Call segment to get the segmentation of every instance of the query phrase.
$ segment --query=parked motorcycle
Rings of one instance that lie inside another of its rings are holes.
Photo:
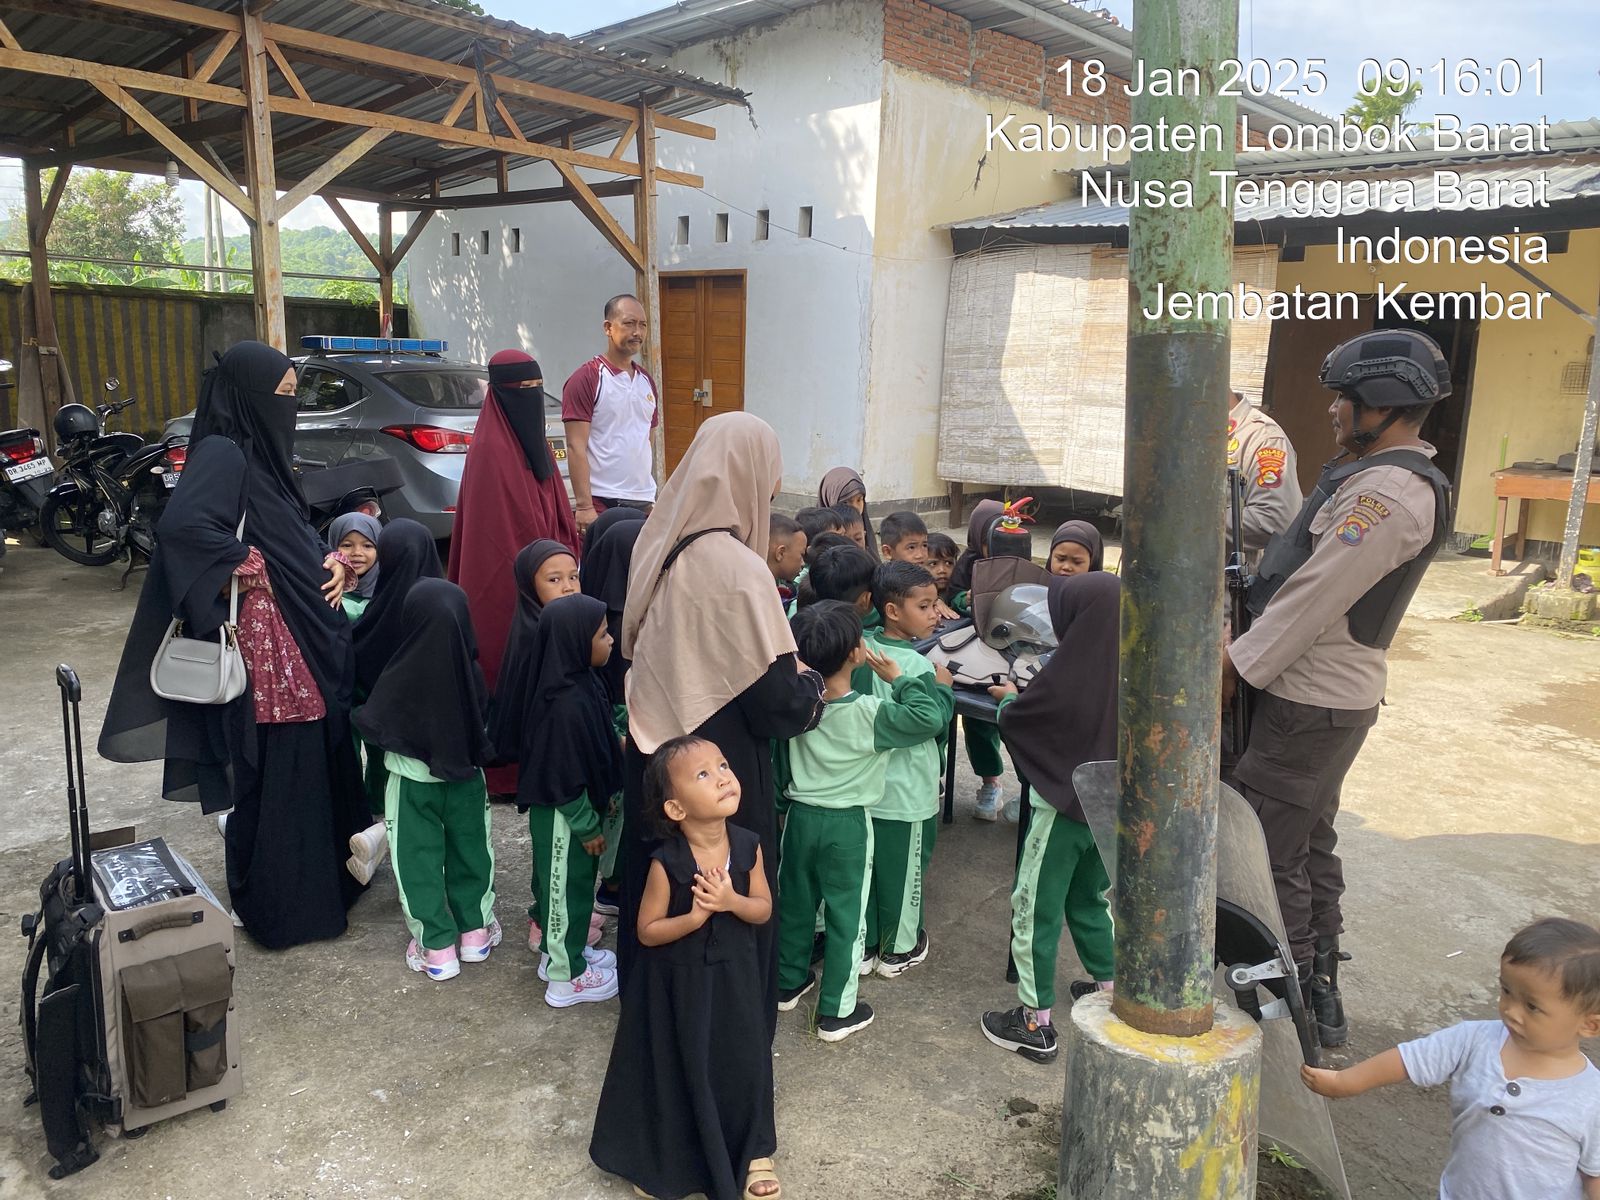
[[[53,422],[62,465],[39,513],[45,543],[70,560],[83,565],[106,565],[127,553],[131,570],[139,557],[148,558],[153,551],[156,526],[171,489],[177,486],[186,456],[186,446],[177,439],[148,444],[135,433],[105,431],[106,421],[137,403],[134,397],[90,408],[80,404],[64,405]],[[113,394],[120,385],[116,379],[106,380],[106,390]]]
[[[0,431],[0,560],[5,554],[5,531],[26,529],[37,525],[39,510],[45,499],[54,467],[38,430],[29,428]],[[0,358],[0,391],[10,390],[16,385],[6,378],[13,368],[10,361]]]

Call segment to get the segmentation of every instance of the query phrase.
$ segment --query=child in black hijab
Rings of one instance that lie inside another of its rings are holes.
[[[619,988],[613,953],[588,948],[598,857],[606,847],[599,816],[610,797],[621,789],[621,754],[609,699],[599,671],[613,650],[604,601],[579,594],[560,597],[545,606],[526,659],[520,698],[503,697],[502,712],[516,711],[518,722],[497,721],[496,754],[519,762],[517,804],[528,813],[534,860],[535,921],[542,932],[539,976],[547,982],[546,1003],[557,1008],[614,998]]]
[[[401,904],[412,938],[406,953],[407,966],[439,982],[459,975],[459,962],[483,962],[501,939],[501,929],[493,914],[493,858],[486,788],[482,768],[491,753],[484,730],[487,696],[465,594],[448,581],[426,578],[408,591],[403,606],[405,633],[354,721],[364,739],[383,750],[389,780],[386,796],[386,823]]]

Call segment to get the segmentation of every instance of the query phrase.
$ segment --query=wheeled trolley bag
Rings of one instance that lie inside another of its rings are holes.
[[[229,917],[195,870],[161,839],[91,849],[79,717],[81,687],[71,667],[58,666],[66,755],[71,857],[57,864],[41,884],[41,910],[21,920],[30,944],[22,985],[22,1013],[27,1069],[50,1153],[57,1162],[49,1174],[58,1179],[96,1161],[92,1129],[97,1123],[133,1136],[153,1123],[205,1105],[219,1111],[241,1088],[239,1038],[233,994],[233,930]]]

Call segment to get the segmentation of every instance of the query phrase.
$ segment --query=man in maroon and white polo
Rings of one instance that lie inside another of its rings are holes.
[[[656,494],[650,433],[660,418],[656,385],[646,370],[632,360],[642,347],[646,329],[645,311],[636,297],[625,293],[608,300],[604,312],[605,350],[578,368],[566,381],[562,395],[562,418],[566,433],[569,470],[576,520],[582,533],[605,508],[621,506],[650,510]]]

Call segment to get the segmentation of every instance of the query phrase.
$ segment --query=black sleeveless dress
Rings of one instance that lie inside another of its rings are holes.
[[[772,1155],[776,1147],[765,963],[758,951],[757,928],[728,913],[717,913],[695,933],[664,946],[640,948],[624,989],[621,1013],[596,1116],[589,1154],[599,1168],[624,1178],[659,1200],[674,1200],[703,1192],[711,1200],[740,1200],[751,1160]],[[662,864],[670,882],[668,917],[689,912],[696,864],[686,840],[676,836],[655,849],[651,857]],[[753,832],[728,823],[731,880],[737,893],[747,895],[760,839]]]

